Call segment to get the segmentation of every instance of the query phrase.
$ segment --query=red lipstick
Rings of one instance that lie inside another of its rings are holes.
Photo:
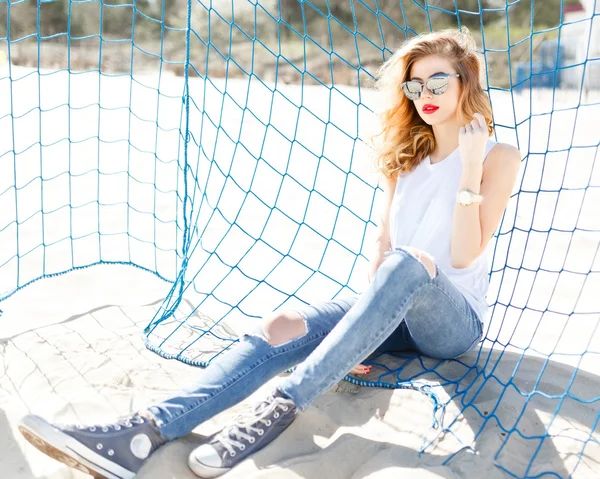
[[[431,114],[433,113],[439,109],[439,107],[434,105],[429,104],[425,104],[422,108],[423,113],[426,114]]]

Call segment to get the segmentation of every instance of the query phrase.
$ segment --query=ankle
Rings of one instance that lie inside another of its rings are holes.
[[[142,410],[137,412],[138,415],[147,419],[148,419],[154,428],[158,428],[155,417],[154,417],[150,411],[146,410]]]

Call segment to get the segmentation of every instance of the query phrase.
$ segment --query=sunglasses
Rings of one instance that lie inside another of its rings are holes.
[[[400,86],[403,92],[408,99],[413,101],[419,99],[423,90],[423,86],[426,86],[431,93],[435,95],[441,95],[447,91],[449,84],[449,77],[459,77],[459,74],[441,73],[443,74],[437,74],[429,78],[423,83],[416,80],[412,80],[402,83]]]

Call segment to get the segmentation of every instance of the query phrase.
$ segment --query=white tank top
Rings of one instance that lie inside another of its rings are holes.
[[[428,155],[412,172],[398,179],[390,210],[390,240],[392,249],[401,246],[410,246],[428,253],[434,258],[437,265],[449,278],[470,304],[482,322],[487,323],[490,309],[486,299],[489,286],[488,274],[489,268],[485,252],[475,259],[469,267],[461,269],[451,267],[450,252],[453,214],[462,171],[462,163],[458,148],[440,162],[432,164]],[[489,139],[485,148],[485,158],[497,142]]]

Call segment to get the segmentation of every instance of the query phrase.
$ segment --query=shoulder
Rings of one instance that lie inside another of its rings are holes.
[[[505,165],[508,163],[513,163],[520,164],[521,160],[521,154],[519,150],[512,145],[505,143],[497,143],[492,146],[486,158],[485,164],[492,164],[500,163]]]
[[[386,176],[382,174],[379,175],[379,183],[382,187],[383,190],[386,191],[394,190],[396,186],[399,176],[396,172],[389,177]]]
[[[517,148],[509,144],[503,143],[496,143],[489,152],[483,165],[483,177],[494,178],[494,179],[505,178],[512,179],[513,181],[519,170],[521,165],[521,153]]]

